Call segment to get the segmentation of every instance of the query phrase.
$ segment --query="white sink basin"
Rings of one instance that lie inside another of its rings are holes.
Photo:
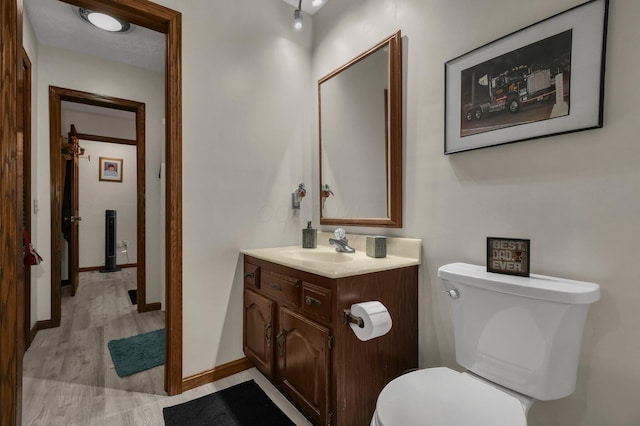
[[[331,263],[351,262],[354,258],[353,254],[342,253],[333,251],[334,252],[318,249],[298,249],[292,250],[283,253],[284,256],[290,256],[295,259],[312,262]]]

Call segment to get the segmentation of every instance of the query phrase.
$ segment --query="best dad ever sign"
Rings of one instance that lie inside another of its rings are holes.
[[[530,240],[524,239],[516,239],[487,237],[487,271],[491,272],[529,277],[530,244]]]

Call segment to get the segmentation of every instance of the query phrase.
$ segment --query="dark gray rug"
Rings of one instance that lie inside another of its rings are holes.
[[[136,305],[137,303],[137,290],[133,289],[134,290],[128,290],[128,294],[131,301],[132,305]]]
[[[166,426],[207,426],[211,425],[220,426],[296,426],[269,398],[254,380],[250,380],[212,394],[182,404],[162,409]]]

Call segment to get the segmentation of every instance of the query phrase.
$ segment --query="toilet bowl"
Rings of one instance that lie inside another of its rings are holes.
[[[456,425],[465,426],[526,426],[526,413],[535,400],[515,393],[465,372],[461,373],[444,367],[439,367],[420,370],[405,374],[389,383],[379,395],[371,426],[411,426],[415,425],[446,426]]]
[[[553,400],[569,396],[575,389],[581,340],[589,306],[601,297],[598,284],[539,275],[524,277],[491,273],[483,266],[455,263],[439,267],[438,276],[442,279],[451,309],[457,363],[468,371],[462,373],[445,367],[431,368],[411,372],[396,378],[386,385],[378,397],[375,412],[371,421],[371,426],[526,426],[528,410],[535,400]]]

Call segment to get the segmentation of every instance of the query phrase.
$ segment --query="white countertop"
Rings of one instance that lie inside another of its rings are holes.
[[[317,236],[318,240],[317,249],[303,249],[301,245],[297,246],[251,249],[242,249],[241,253],[263,260],[330,278],[339,278],[417,265],[421,264],[421,246],[422,240],[416,239],[387,237],[387,256],[383,258],[373,258],[366,255],[366,235],[347,234],[349,245],[355,249],[357,253],[337,253],[334,247],[329,245],[328,240],[333,237],[333,233],[318,232]]]

